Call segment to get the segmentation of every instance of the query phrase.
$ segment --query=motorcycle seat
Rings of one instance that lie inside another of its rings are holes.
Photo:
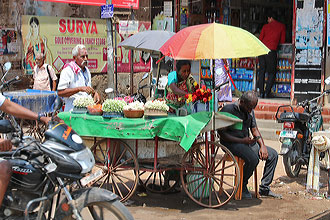
[[[303,122],[303,123],[308,121],[309,117],[310,117],[308,113],[304,113],[288,112],[283,112],[280,116],[279,120],[277,121],[280,122],[293,122],[298,121]]]

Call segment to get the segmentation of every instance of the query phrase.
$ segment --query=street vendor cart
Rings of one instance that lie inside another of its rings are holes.
[[[180,172],[180,178],[183,189],[192,200],[204,207],[215,208],[224,205],[235,195],[240,180],[237,162],[229,150],[208,136],[215,123],[215,129],[231,126],[242,126],[241,120],[229,114],[223,113],[201,112],[182,117],[171,116],[162,118],[150,119],[114,118],[110,119],[88,114],[75,114],[68,112],[63,112],[58,115],[67,124],[73,128],[79,135],[102,138],[93,145],[91,149],[95,156],[97,167],[101,168],[100,177],[95,185],[109,189],[121,197],[121,201],[125,201],[133,195],[139,182],[149,190],[155,192],[167,192],[177,185],[179,180],[175,173]],[[164,142],[169,146],[169,142],[176,143],[177,152],[183,152],[182,154],[164,155],[164,148],[161,153],[159,146]],[[148,146],[153,152],[151,157],[145,154],[148,150]],[[143,144],[146,140],[154,141],[154,145]],[[225,164],[225,160],[230,161]],[[144,149],[142,153],[140,148]]]

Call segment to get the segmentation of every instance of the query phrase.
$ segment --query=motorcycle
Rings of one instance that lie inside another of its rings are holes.
[[[285,168],[286,174],[290,177],[296,177],[298,176],[303,165],[308,165],[310,152],[312,148],[312,133],[318,131],[323,128],[322,107],[320,100],[323,96],[330,93],[330,90],[327,90],[320,95],[310,100],[306,100],[298,104],[297,107],[300,106],[304,108],[304,112],[302,113],[295,112],[291,105],[283,105],[278,107],[275,117],[278,123],[283,123],[283,128],[281,131],[277,131],[277,134],[279,134],[281,145],[280,153],[279,154],[283,156],[283,163]],[[324,154],[321,154],[321,158],[324,157]]]
[[[56,98],[54,105],[54,112],[47,131],[45,133],[45,141],[42,143],[31,137],[23,137],[22,130],[12,117],[12,121],[6,120],[0,120],[0,133],[13,133],[12,142],[16,149],[11,152],[0,152],[0,158],[4,158],[10,162],[12,166],[12,176],[5,195],[2,206],[0,208],[0,219],[11,220],[22,219],[22,215],[27,219],[53,219],[57,220],[64,219],[108,219],[112,218],[125,220],[133,218],[126,207],[121,203],[115,194],[105,189],[89,187],[83,188],[85,186],[95,178],[95,174],[88,175],[95,163],[93,154],[84,144],[82,138],[70,127],[63,123],[60,123],[55,120],[55,112],[61,108],[62,102],[60,98]]]

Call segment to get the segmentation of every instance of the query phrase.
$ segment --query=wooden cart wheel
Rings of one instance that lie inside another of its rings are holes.
[[[180,175],[182,186],[189,197],[195,202],[203,207],[212,208],[217,208],[227,203],[235,194],[238,188],[239,180],[239,170],[238,165],[232,153],[224,146],[215,142],[208,142],[208,147],[205,142],[194,144],[189,151],[185,153],[182,159],[182,167]],[[230,157],[231,161],[227,159]],[[225,159],[227,163],[224,163]]]
[[[94,186],[102,187],[111,191],[116,194],[121,198],[121,202],[125,201],[133,195],[136,189],[138,181],[138,172],[139,168],[137,159],[135,155],[129,146],[124,142],[120,140],[112,139],[101,139],[92,146],[91,150],[94,154],[95,158],[96,166],[102,168],[104,172],[104,176],[95,183],[94,182]]]
[[[140,184],[144,186],[148,191],[155,193],[165,193],[169,192],[175,188],[178,184],[180,180],[179,171],[171,169],[171,170],[153,172],[149,171],[140,171],[139,174],[139,178]]]

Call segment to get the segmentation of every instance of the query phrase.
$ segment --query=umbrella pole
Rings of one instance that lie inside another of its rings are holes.
[[[154,98],[158,98],[158,88],[160,73],[160,62],[158,62],[157,69],[157,73],[156,88],[155,89]],[[160,59],[161,57],[161,53],[158,58]]]
[[[214,69],[215,63],[213,59],[211,59],[211,63],[212,69],[211,67],[212,83],[212,94],[213,92],[212,100],[213,104],[212,117],[212,128],[213,134],[214,136],[215,128],[215,114],[216,104],[215,106],[216,101],[214,100],[216,100],[215,87],[215,78]]]

